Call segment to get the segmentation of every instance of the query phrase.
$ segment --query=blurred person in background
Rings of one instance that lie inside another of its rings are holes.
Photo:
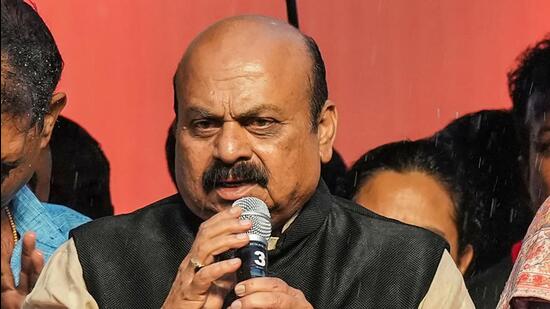
[[[457,167],[446,149],[438,148],[431,140],[419,140],[417,141],[402,141],[386,144],[369,151],[358,159],[347,173],[339,188],[340,194],[354,201],[377,214],[409,224],[419,226],[431,231],[445,239],[450,246],[450,254],[463,275],[468,274],[477,249],[477,239],[482,224],[472,215],[478,211],[477,206],[471,199],[471,189],[463,185]]]
[[[42,150],[46,148],[51,137],[57,117],[65,105],[66,97],[64,93],[54,92],[61,75],[63,63],[53,37],[44,22],[32,7],[20,0],[1,0],[1,7],[1,176],[1,271],[1,308],[19,308],[25,295],[31,290],[43,266],[57,247],[67,240],[69,231],[90,219],[66,207],[41,202],[26,185],[33,174]]]
[[[327,185],[331,193],[336,194],[338,185],[341,180],[346,174],[346,167],[345,163],[343,159],[337,150],[333,148],[333,154],[329,162],[322,164],[321,169],[321,177]]]
[[[513,103],[513,113],[518,129],[519,139],[522,144],[522,160],[526,168],[525,177],[528,181],[534,209],[538,208],[550,193],[550,118],[547,114],[550,110],[550,33],[546,38],[538,43],[533,47],[524,52],[520,58],[518,67],[509,74],[509,90]]]
[[[518,256],[509,279],[499,301],[498,308],[549,308],[550,302],[550,149],[550,33],[533,47],[528,49],[519,57],[518,66],[508,74],[509,89],[513,104],[513,111],[522,144],[522,154],[525,170],[525,176],[527,180],[534,208],[538,210],[521,245],[521,250]]]
[[[29,182],[29,186],[41,201],[64,205],[77,211],[93,219],[114,214],[114,209],[111,201],[110,188],[110,171],[109,162],[97,141],[83,128],[75,122],[63,116],[59,116],[49,144],[42,152],[34,174]]]
[[[512,246],[523,238],[533,216],[530,207],[530,196],[520,168],[521,148],[517,138],[517,133],[512,112],[504,110],[485,110],[468,114],[453,121],[432,137],[438,145],[450,147],[452,159],[462,166],[462,171],[472,190],[472,201],[481,204],[474,216],[482,223],[479,246],[476,250],[476,256],[472,275],[467,282],[469,292],[477,308],[495,308],[513,265]]]

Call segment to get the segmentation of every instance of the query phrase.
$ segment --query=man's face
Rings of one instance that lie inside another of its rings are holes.
[[[2,207],[6,206],[11,200],[16,192],[27,183],[34,171],[34,164],[40,152],[40,144],[39,131],[37,126],[29,126],[29,121],[20,117],[16,117],[2,112],[1,119],[1,201]]]
[[[536,207],[539,207],[550,194],[550,115],[543,113],[543,115],[535,118],[529,115],[531,113],[528,113],[528,117],[530,125],[530,140],[529,163],[529,183],[531,195]]]
[[[236,199],[246,196],[253,196],[264,200],[270,209],[274,226],[280,226],[311,197],[318,183],[320,171],[320,151],[327,151],[325,146],[320,146],[319,133],[312,131],[310,123],[310,95],[307,75],[311,66],[305,53],[300,57],[286,53],[279,53],[272,47],[259,54],[248,53],[226,47],[219,53],[206,49],[202,53],[196,52],[186,65],[184,72],[176,85],[179,105],[176,133],[176,176],[179,190],[187,206],[200,217],[205,219],[230,206]],[[251,46],[251,50],[257,50],[259,46]]]

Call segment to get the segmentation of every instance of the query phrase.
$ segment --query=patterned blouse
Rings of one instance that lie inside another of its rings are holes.
[[[522,244],[521,250],[512,271],[501,297],[497,308],[501,309],[516,308],[528,308],[529,302],[550,303],[550,198],[549,196],[539,209],[528,230]]]

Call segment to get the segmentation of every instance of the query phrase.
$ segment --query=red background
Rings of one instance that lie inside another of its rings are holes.
[[[506,86],[506,72],[513,66],[515,58],[524,48],[542,38],[550,29],[550,2],[545,0],[482,0],[369,0],[343,1],[297,0],[301,29],[317,40],[326,61],[330,96],[338,105],[340,118],[336,146],[349,164],[369,148],[394,140],[427,136],[457,116],[484,108],[510,107]],[[190,40],[208,25],[221,18],[241,14],[261,14],[286,19],[285,1],[236,0],[178,1],[156,0],[103,0],[85,1],[63,0],[34,0],[39,12],[53,32],[65,61],[65,68],[59,88],[68,94],[69,102],[64,114],[80,123],[100,142],[111,163],[111,190],[117,213],[125,213],[176,192],[169,178],[164,155],[164,143],[170,121],[173,117],[171,79],[180,58]]]

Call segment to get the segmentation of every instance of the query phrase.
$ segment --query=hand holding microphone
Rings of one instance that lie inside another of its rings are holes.
[[[242,211],[241,207],[231,207],[231,208],[218,213],[201,224],[189,253],[181,263],[171,289],[164,303],[162,308],[221,308],[225,297],[235,283],[235,274],[241,264],[240,258],[235,258],[216,262],[214,257],[224,252],[242,247],[250,242],[246,232],[253,226],[249,220],[239,220]]]
[[[268,265],[267,254],[267,241],[271,232],[271,223],[269,219],[269,212],[266,205],[260,199],[247,197],[237,200],[232,207],[213,216],[201,224],[190,252],[181,263],[171,289],[164,303],[162,308],[221,308],[225,297],[236,282],[235,294],[241,298],[232,303],[231,308],[311,308],[302,292],[289,286],[282,279],[265,277]],[[236,248],[236,258],[216,262],[214,256]],[[240,278],[236,281],[236,272]]]

